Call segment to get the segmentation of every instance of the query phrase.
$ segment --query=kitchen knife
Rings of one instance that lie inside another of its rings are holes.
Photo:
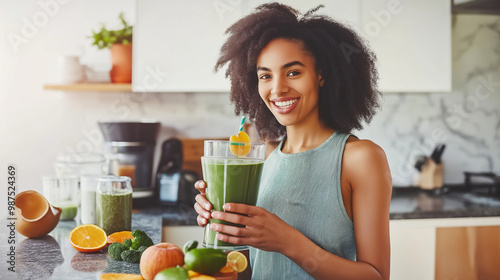
[[[435,160],[436,164],[440,164],[441,163],[442,155],[446,147],[446,145],[445,144],[441,144],[439,147],[439,148],[435,156],[436,158]]]

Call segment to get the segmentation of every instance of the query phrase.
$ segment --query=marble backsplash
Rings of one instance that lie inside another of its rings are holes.
[[[445,183],[462,183],[464,179],[463,171],[489,171],[500,173],[500,16],[459,15],[453,17],[452,34],[452,91],[448,93],[384,93],[381,109],[372,122],[361,131],[356,133],[359,137],[372,139],[386,151],[393,177],[393,185],[406,186],[414,184],[418,173],[413,166],[417,155],[430,155],[435,145],[442,142],[447,145],[443,158]]]

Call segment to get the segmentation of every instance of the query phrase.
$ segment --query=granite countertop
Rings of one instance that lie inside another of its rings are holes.
[[[407,219],[445,218],[482,217],[500,216],[500,196],[489,196],[482,194],[463,191],[463,186],[446,186],[442,189],[436,190],[422,190],[416,187],[400,188],[394,188],[391,201],[390,216],[390,220]]]
[[[107,247],[96,253],[85,253],[77,252],[70,244],[68,239],[70,231],[79,224],[74,220],[69,221],[60,221],[57,226],[49,235],[39,238],[27,238],[16,232],[17,236],[16,245],[16,258],[15,273],[7,270],[5,253],[8,249],[7,239],[8,233],[5,226],[1,226],[0,234],[6,241],[0,243],[0,248],[2,252],[0,271],[0,279],[13,279],[26,280],[36,279],[40,280],[47,279],[59,279],[64,280],[79,279],[100,279],[101,273],[125,273],[140,274],[139,264],[133,264],[120,261],[115,261],[108,256]],[[132,215],[132,229],[140,229],[145,231],[152,239],[155,244],[161,242],[161,216],[156,214],[139,212]]]

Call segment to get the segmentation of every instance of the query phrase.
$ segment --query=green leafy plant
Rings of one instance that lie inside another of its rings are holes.
[[[112,44],[116,43],[121,44],[131,44],[132,42],[133,26],[129,25],[125,19],[123,13],[120,13],[119,18],[124,28],[117,30],[107,30],[104,24],[101,25],[101,29],[97,32],[92,30],[93,35],[89,37],[94,39],[92,45],[96,45],[100,49],[110,48]]]

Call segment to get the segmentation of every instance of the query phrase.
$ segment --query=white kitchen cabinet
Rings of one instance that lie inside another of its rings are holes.
[[[197,225],[180,225],[178,226],[163,226],[162,231],[162,239],[161,237],[162,242],[166,242],[174,244],[182,248],[184,244],[188,241],[193,240],[197,240],[199,244],[199,248],[203,242],[204,228]]]
[[[421,0],[417,1],[407,0],[360,0],[360,15],[359,28],[363,37],[368,40],[371,47],[377,56],[380,81],[379,86],[381,91],[386,92],[445,92],[451,90],[451,6],[449,0]]]
[[[225,38],[224,32],[233,23],[245,15],[253,11],[256,6],[269,1],[261,0],[223,0],[207,1],[199,0],[183,1],[137,0],[137,13],[134,31],[133,91],[160,92],[229,92],[230,82],[225,77],[224,68],[214,75],[213,69]],[[378,66],[380,78],[379,87],[382,92],[410,92],[449,91],[451,87],[451,13],[449,0],[313,0],[307,1],[291,0],[281,1],[304,13],[322,3],[325,7],[319,10],[318,14],[326,14],[342,22],[346,22],[368,41],[378,58]]]
[[[201,0],[179,1],[149,0],[138,0],[136,4],[137,15],[134,30],[133,71],[133,80],[132,87],[133,91],[160,92],[194,92],[229,91],[230,85],[229,80],[226,80],[224,70],[214,74],[213,69],[225,38],[224,33],[229,26],[243,15],[242,1],[226,0],[205,1]]]
[[[484,233],[484,227],[491,229],[491,231],[486,231],[492,239],[490,243],[487,241],[482,244],[492,244],[489,249],[481,248],[469,256],[466,256],[467,260],[462,260],[463,263],[468,263],[468,259],[473,257],[477,259],[487,256],[499,256],[500,241],[498,242],[495,234],[499,231],[500,221],[500,217],[468,217],[466,218],[452,218],[418,219],[390,220],[390,227],[391,255],[391,279],[420,280],[424,279],[428,280],[437,279],[475,279],[477,278],[456,278],[466,269],[457,266],[447,267],[446,275],[453,275],[453,277],[435,277],[443,274],[443,263],[451,263],[451,259],[448,255],[443,257],[443,248],[448,248],[439,242],[444,240],[457,237],[452,235],[443,235],[450,231],[438,232],[443,229],[464,228],[472,229],[471,232],[475,232],[475,229],[482,228]],[[456,247],[463,247],[464,244],[456,244]],[[479,278],[478,279],[497,279],[499,278]],[[477,243],[472,242],[469,246],[473,246]],[[496,275],[499,274],[497,269]]]

